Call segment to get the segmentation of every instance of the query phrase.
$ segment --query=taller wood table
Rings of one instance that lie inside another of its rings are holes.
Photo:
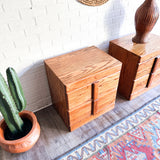
[[[118,92],[124,97],[129,100],[130,100],[145,92],[155,86],[159,85],[160,83],[160,36],[152,34],[150,34],[149,41],[148,43],[142,44],[137,44],[132,42],[132,37],[135,35],[131,35],[127,36],[114,40],[110,41],[109,48],[109,54],[111,55],[122,62],[122,69],[118,88]]]
[[[103,51],[94,46],[86,48],[80,50],[63,55],[45,60],[45,62],[48,78],[52,99],[54,105],[57,111],[64,121],[69,130],[72,131],[77,128],[110,110],[114,107],[118,84],[121,67],[121,62],[120,62]]]

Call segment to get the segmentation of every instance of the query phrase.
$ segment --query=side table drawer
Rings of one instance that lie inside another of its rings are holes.
[[[159,83],[160,79],[159,81],[160,75],[160,59],[159,57],[155,57],[157,58],[154,58],[150,60],[139,65],[137,73],[136,78],[134,81],[133,85],[132,94],[135,94],[133,93],[138,92],[146,88],[148,88],[156,85],[156,83]]]
[[[71,108],[71,110],[78,106],[83,104],[87,102],[87,101],[91,101],[91,85],[89,85],[84,87],[83,87],[79,89],[77,89],[71,92],[67,93],[68,99],[68,107],[69,111]]]
[[[135,93],[133,92],[138,92],[140,90],[145,88],[147,84],[149,76],[149,74],[146,75],[140,78],[133,81],[133,87],[132,92]]]
[[[83,105],[82,105],[75,109],[70,111],[68,111],[70,121],[70,125],[72,125],[76,123],[78,123],[78,122],[90,117],[91,115],[91,107],[92,109],[91,105],[91,101],[87,103]]]
[[[150,73],[153,65],[154,63],[154,58],[151,59],[142,63],[138,65],[138,68],[137,73],[135,79],[138,79]]]
[[[97,104],[95,108],[94,109],[94,114],[97,114],[98,112],[102,112],[101,111],[106,109],[107,107],[108,106],[113,103],[115,102],[116,94],[116,93],[117,92],[115,88],[113,91],[109,92],[105,95],[101,97],[98,98]]]
[[[120,71],[111,75],[101,79],[97,81],[92,84],[92,114],[95,115],[102,111],[103,109],[105,110],[107,105],[109,105],[115,102],[116,92],[117,94],[117,89],[119,78]]]
[[[98,97],[100,97],[113,90],[116,88],[117,88],[118,85],[119,77],[120,72],[118,72],[109,76],[99,80],[98,87]]]
[[[153,66],[151,70],[150,74],[146,87],[151,87],[153,83],[159,82],[159,77],[160,79],[159,75],[160,71],[160,56],[159,56],[155,58]]]
[[[158,70],[158,71],[152,74],[152,79],[151,77],[150,83],[148,87],[156,86],[154,85],[160,84],[160,70]]]
[[[159,84],[160,84],[160,69],[156,71],[157,72],[152,73],[150,78],[149,79],[148,84],[147,82],[147,87],[151,87],[156,85]]]
[[[97,97],[93,99],[95,100],[97,100],[98,97],[101,97],[105,95],[106,93],[111,92],[111,91],[116,89],[118,85],[119,76],[120,72],[118,72],[116,73],[101,79],[96,82],[98,84],[97,87],[97,91],[96,91],[93,89],[91,84],[82,88],[78,89],[75,90],[67,93],[68,99],[68,110],[76,108],[78,106],[88,102],[89,101],[94,98],[93,97],[93,92],[97,92]]]

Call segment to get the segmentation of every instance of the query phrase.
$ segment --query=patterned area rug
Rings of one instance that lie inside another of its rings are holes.
[[[57,159],[60,160],[81,160],[85,159],[92,160],[156,160],[160,159],[160,96],[145,105],[141,108],[124,119],[120,121],[113,126],[107,129],[98,135],[79,146],[70,152]]]

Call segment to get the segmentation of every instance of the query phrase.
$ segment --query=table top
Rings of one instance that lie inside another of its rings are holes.
[[[63,83],[67,85],[68,84],[74,83],[76,81],[81,81],[79,80],[84,79],[87,77],[95,75],[95,74],[104,70],[108,69],[108,70],[116,66],[121,65],[121,63],[117,60],[105,52],[94,46],[92,46],[83,49],[66,54],[52,58],[45,60],[45,64],[50,68]]]
[[[140,57],[141,59],[141,61],[143,61],[147,59],[151,58],[157,55],[159,55],[160,51],[160,36],[158,35],[153,34],[149,34],[148,41],[148,42],[143,44],[133,43],[132,40],[133,36],[134,38],[134,34],[130,34],[132,35],[128,35],[111,41],[111,43],[113,43],[125,49],[130,52],[130,53]]]

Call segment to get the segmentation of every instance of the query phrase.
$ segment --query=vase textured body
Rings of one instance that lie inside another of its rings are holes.
[[[159,10],[155,0],[145,0],[143,4],[137,9],[135,16],[135,23],[136,33],[135,37],[133,37],[132,41],[136,43],[146,43],[147,41],[147,40],[149,33],[153,28],[159,17]]]

